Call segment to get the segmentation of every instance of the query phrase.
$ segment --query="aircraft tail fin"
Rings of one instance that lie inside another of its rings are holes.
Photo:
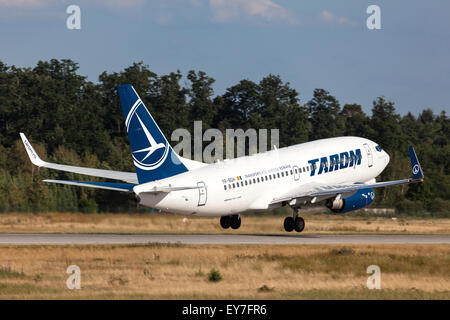
[[[170,177],[188,171],[178,155],[174,151],[140,98],[131,84],[126,84],[118,87],[119,94],[128,135],[132,152],[132,156],[138,178],[140,184]]]

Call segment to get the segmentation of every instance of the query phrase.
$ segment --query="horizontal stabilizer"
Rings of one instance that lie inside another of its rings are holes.
[[[116,191],[129,192],[133,192],[133,187],[137,185],[134,184],[120,183],[94,182],[79,181],[59,180],[43,180],[44,182],[51,183],[56,183],[70,185],[96,188]]]

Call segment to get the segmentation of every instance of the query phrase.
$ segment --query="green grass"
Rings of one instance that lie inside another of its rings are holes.
[[[16,271],[11,269],[11,267],[0,267],[0,279],[18,279],[25,278],[25,274],[22,272]]]
[[[374,290],[370,290],[366,288],[360,288],[362,289],[350,290],[329,290],[325,289],[307,290],[301,290],[282,293],[282,294],[273,298],[278,299],[294,299],[323,300],[403,300],[440,300],[438,299],[448,300],[450,296],[450,291],[436,292],[427,292],[413,289],[407,290],[390,290],[386,289]],[[269,295],[267,299],[271,298]]]
[[[356,276],[361,276],[366,275],[366,268],[370,265],[378,265],[384,273],[406,273],[418,275],[442,275],[450,277],[450,255],[443,256],[439,255],[403,254],[392,254],[369,251],[364,251],[356,252],[351,248],[344,247],[339,249],[333,249],[326,253],[318,253],[306,256],[266,255],[263,258],[267,261],[278,262],[281,269],[288,269],[293,271],[312,272],[310,273],[324,272],[328,274],[332,274],[337,272],[347,274],[353,274]]]
[[[43,286],[37,284],[29,283],[0,283],[0,291],[3,297],[5,296],[20,295],[18,296],[48,294],[52,294],[56,295],[61,292],[61,289]]]
[[[0,299],[245,299],[445,299],[450,300],[450,245],[296,245],[292,246],[278,245],[267,246],[251,245],[184,245],[180,246],[162,245],[57,245],[51,246],[0,246]],[[66,267],[71,264],[78,264],[82,271],[81,290],[68,290],[66,286]],[[369,265],[378,265],[381,269],[381,290],[366,289],[367,269]]]

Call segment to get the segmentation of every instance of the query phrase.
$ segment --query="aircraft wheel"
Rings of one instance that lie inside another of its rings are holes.
[[[294,222],[295,225],[294,228],[296,232],[301,232],[303,231],[305,226],[305,222],[303,218],[299,217],[297,217]]]
[[[221,216],[220,220],[220,224],[223,229],[228,229],[230,227],[231,223],[231,217],[229,216]]]
[[[290,232],[294,230],[295,226],[295,222],[293,218],[291,217],[286,217],[284,221],[284,227],[285,231]]]
[[[240,215],[234,215],[230,217],[231,222],[230,224],[232,229],[238,229],[241,225],[241,220]]]

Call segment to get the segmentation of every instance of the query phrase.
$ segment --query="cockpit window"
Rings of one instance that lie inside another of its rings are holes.
[[[381,152],[382,150],[382,148],[378,145],[375,147],[378,152]]]

